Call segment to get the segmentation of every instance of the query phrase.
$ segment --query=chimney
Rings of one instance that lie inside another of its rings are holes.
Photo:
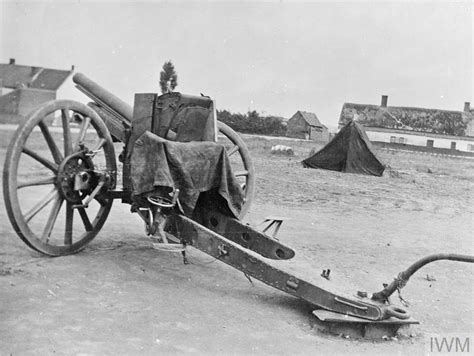
[[[381,107],[385,107],[386,109],[388,100],[388,95],[382,95],[381,100]]]
[[[15,63],[15,58],[10,58],[9,63],[9,64],[14,65]]]
[[[465,102],[464,105],[464,112],[470,112],[471,108],[470,107],[470,102]]]

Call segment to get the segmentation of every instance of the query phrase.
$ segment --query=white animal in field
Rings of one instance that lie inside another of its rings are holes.
[[[278,154],[292,156],[294,155],[294,152],[292,148],[288,146],[282,145],[274,145],[273,147],[272,145],[271,152],[273,154]]]

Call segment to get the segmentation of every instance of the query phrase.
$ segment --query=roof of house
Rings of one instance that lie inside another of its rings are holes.
[[[409,107],[398,107],[392,106],[384,107],[376,105],[372,105],[349,103],[345,103],[342,108],[339,123],[340,128],[352,119],[363,125],[369,127],[378,127],[392,129],[401,129],[413,131],[433,133],[458,136],[470,135],[468,131],[468,123],[473,120],[474,116],[471,111],[456,111],[433,109]]]
[[[7,64],[0,63],[0,86],[7,88],[14,89],[22,87],[28,87],[54,91],[59,88],[72,72],[72,70],[59,70],[39,67],[19,65],[13,63]]]
[[[297,111],[293,117],[299,113],[303,118],[310,126],[321,127],[327,128],[326,126],[321,123],[316,115],[316,114],[304,111]]]

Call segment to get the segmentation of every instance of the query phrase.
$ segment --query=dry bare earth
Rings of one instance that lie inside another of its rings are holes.
[[[47,258],[33,252],[16,237],[2,208],[0,212],[2,247],[0,251],[0,354],[175,354],[185,353],[208,354],[424,354],[426,336],[432,334],[473,333],[473,289],[474,273],[472,265],[452,262],[438,262],[424,268],[410,280],[402,295],[411,302],[410,313],[422,323],[412,328],[397,340],[374,342],[346,339],[317,332],[311,326],[310,305],[257,282],[252,286],[242,274],[190,248],[190,265],[183,265],[179,256],[151,249],[139,219],[128,212],[129,207],[117,202],[99,236],[83,251],[77,255],[59,258]],[[472,235],[474,161],[397,152],[379,151],[380,156],[399,172],[398,176],[371,177],[302,168],[299,163],[313,147],[310,143],[246,137],[257,171],[257,197],[248,217],[250,223],[257,224],[267,215],[284,215],[288,218],[280,232],[280,240],[296,249],[297,255],[288,267],[301,275],[317,278],[323,269],[331,268],[332,285],[353,285],[358,290],[375,291],[415,260],[430,253],[451,252],[473,254]],[[297,154],[294,158],[270,155],[270,149],[273,144],[291,145]],[[0,162],[3,166],[5,150],[11,131],[0,131]],[[427,274],[437,280],[426,281]]]

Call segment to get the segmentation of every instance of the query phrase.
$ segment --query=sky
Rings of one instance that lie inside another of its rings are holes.
[[[35,1],[26,2],[0,0],[0,62],[8,63],[9,58],[15,58],[17,64],[67,69],[75,64],[75,71],[83,73],[133,106],[135,92],[159,92],[159,73],[164,62],[171,59],[179,76],[177,91],[189,94],[205,93],[215,99],[218,108],[243,113],[254,109],[263,115],[290,117],[298,110],[314,112],[328,127],[336,127],[343,103],[379,104],[381,95],[389,95],[388,105],[462,110],[466,101],[473,102],[473,2],[402,2],[373,1],[357,2],[215,2],[195,1],[191,2]],[[58,93],[58,98],[88,102],[69,79]]]

